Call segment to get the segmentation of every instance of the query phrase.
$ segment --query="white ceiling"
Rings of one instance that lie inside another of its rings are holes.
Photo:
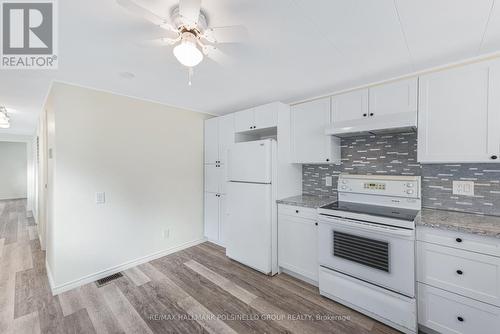
[[[14,109],[11,128],[0,133],[33,134],[37,117],[52,80],[58,80],[155,101],[165,104],[208,113],[221,114],[276,100],[289,102],[387,78],[462,59],[500,50],[500,2],[493,0],[224,0],[203,0],[202,6],[208,14],[210,26],[244,24],[250,32],[249,41],[243,45],[227,45],[222,49],[233,61],[222,66],[210,60],[205,60],[196,68],[192,87],[187,86],[187,71],[174,59],[170,47],[155,48],[141,46],[141,41],[161,36],[162,31],[145,21],[126,12],[112,0],[59,1],[59,69],[55,71],[0,71],[0,104]],[[136,0],[160,15],[165,15],[176,2],[175,0]],[[135,73],[135,79],[126,79],[120,76],[121,71]]]

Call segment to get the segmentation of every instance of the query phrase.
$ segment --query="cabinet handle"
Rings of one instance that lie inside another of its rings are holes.
[[[456,238],[456,242],[461,243],[462,241],[462,239],[460,238]]]
[[[295,211],[298,215],[299,211],[299,210],[295,210]]]
[[[318,222],[315,222],[315,226],[318,226]]]
[[[363,117],[367,117],[367,114],[365,113],[364,112]]]
[[[374,113],[370,113],[370,116],[374,116]]]
[[[457,319],[458,321],[463,322],[464,320],[464,318],[460,316],[458,316]]]
[[[331,160],[328,158],[325,160],[328,162]]]
[[[494,155],[490,157],[492,158],[490,159],[494,160],[498,159],[498,156],[496,155]]]
[[[462,270],[458,270],[455,272],[459,275],[462,275],[463,273],[463,271]]]

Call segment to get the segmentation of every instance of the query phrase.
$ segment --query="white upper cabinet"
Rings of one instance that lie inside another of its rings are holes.
[[[215,164],[219,159],[219,145],[218,141],[219,135],[218,136],[219,123],[218,118],[212,118],[205,121],[204,143],[205,161],[206,164]]]
[[[205,164],[222,164],[226,161],[227,148],[234,143],[234,113],[220,117],[213,118],[205,121],[204,147],[205,151]]]
[[[235,132],[242,132],[252,130],[255,122],[254,112],[254,108],[253,108],[245,110],[234,113],[235,121]]]
[[[270,103],[245,110],[235,113],[235,132],[244,132],[273,127],[277,127],[278,117],[278,111],[281,104],[279,103]]]
[[[256,129],[276,127],[278,122],[278,113],[279,103],[272,103],[263,105],[254,108],[255,123]]]
[[[332,97],[332,120],[334,124],[338,124],[340,126],[341,123],[356,120],[366,120],[368,116],[368,89],[363,89],[342,94],[336,95]]]
[[[492,60],[433,73],[421,76],[419,84],[418,159],[421,163],[478,162],[498,162],[500,153],[500,60]]]
[[[397,81],[369,88],[369,116],[377,118],[388,116],[391,117],[396,114],[407,113],[411,113],[415,118],[417,110],[417,95],[418,77]]]
[[[336,136],[347,136],[359,133],[368,132],[377,133],[389,130],[414,129],[417,125],[417,100],[418,78],[412,78],[393,82],[332,96],[332,125],[327,132]]]
[[[325,134],[325,128],[330,125],[331,120],[330,103],[330,98],[328,97],[292,106],[291,109],[291,138],[292,162],[297,163],[340,163],[340,139]]]

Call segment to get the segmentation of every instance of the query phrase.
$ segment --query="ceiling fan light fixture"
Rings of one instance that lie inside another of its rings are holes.
[[[174,55],[181,64],[187,67],[193,67],[199,64],[203,59],[203,54],[197,45],[196,38],[192,33],[187,32],[182,34],[182,38],[180,43],[174,47],[173,51]]]

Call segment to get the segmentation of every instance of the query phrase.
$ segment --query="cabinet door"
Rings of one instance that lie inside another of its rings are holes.
[[[215,164],[219,159],[218,134],[218,118],[212,118],[205,121],[204,142],[205,164]]]
[[[449,334],[468,334],[472,333],[491,334],[497,334],[500,323],[500,308],[468,298],[440,289],[427,285],[418,283],[418,323],[438,333]]]
[[[214,193],[205,193],[205,204],[204,208],[205,228],[205,237],[212,241],[218,242],[219,238],[219,199],[218,194]]]
[[[332,96],[332,120],[333,124],[338,123],[368,119],[368,89],[362,89],[338,95]]]
[[[277,126],[278,118],[278,107],[276,103],[268,104],[256,107],[254,111],[255,125],[257,129],[275,127]]]
[[[306,219],[283,215],[278,215],[278,233],[279,239],[278,244],[279,266],[304,276],[314,281],[318,281],[318,267],[317,244],[317,227],[314,220]]]
[[[224,180],[224,170],[221,165],[205,164],[205,192],[217,193],[222,191],[223,186],[222,184]]]
[[[335,162],[332,156],[332,137],[325,134],[325,129],[330,123],[330,98],[324,98],[292,106],[291,109],[291,133],[292,155],[293,162],[298,163],[322,163]]]
[[[417,77],[394,82],[373,87],[369,89],[369,113],[370,117],[375,117],[405,113],[411,113],[416,115],[417,109]]]
[[[235,132],[241,132],[248,131],[252,130],[255,125],[254,109],[252,108],[250,109],[249,109],[237,112],[234,114],[235,120]]]
[[[219,190],[218,190],[220,194],[226,194],[227,176],[227,165],[219,165],[218,169],[219,185]]]
[[[227,159],[227,151],[230,146],[234,143],[235,137],[234,132],[235,122],[235,118],[234,114],[230,114],[220,117],[219,118],[219,141],[218,139],[219,147],[219,159],[220,163],[225,164]]]
[[[465,66],[421,76],[419,80],[418,161],[425,163],[472,162],[497,162],[500,149],[500,82],[499,60],[494,60]]]
[[[224,246],[224,248],[226,244],[225,229],[226,219],[227,215],[226,208],[226,195],[222,194],[221,194],[219,198],[219,245]]]

